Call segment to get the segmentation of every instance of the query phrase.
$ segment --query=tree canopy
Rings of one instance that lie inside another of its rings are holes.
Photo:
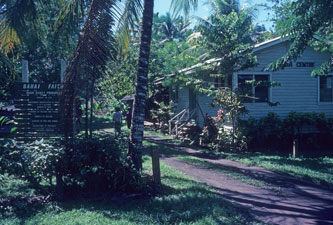
[[[275,4],[273,7],[275,14],[276,31],[284,38],[287,38],[292,42],[288,51],[282,58],[272,64],[270,68],[274,70],[283,68],[291,60],[295,60],[300,56],[307,46],[311,46],[316,50],[323,51],[327,51],[331,52],[331,58],[313,71],[312,75],[324,75],[333,69],[333,32],[332,34],[333,26],[333,2],[330,0],[299,0],[295,1],[287,0],[270,0]]]

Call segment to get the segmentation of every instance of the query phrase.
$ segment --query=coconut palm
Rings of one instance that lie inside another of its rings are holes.
[[[109,38],[114,37],[111,28],[117,14],[126,18],[133,18],[132,15],[137,18],[140,13],[136,10],[141,4],[141,0],[129,0],[125,1],[125,13],[116,13],[116,9],[120,9],[114,5],[122,2],[118,0],[92,0],[89,12],[86,17],[85,24],[74,55],[67,69],[67,73],[65,89],[75,91],[75,84],[83,79],[77,76],[84,71],[85,76],[95,78],[94,70],[97,70],[97,75],[101,75],[107,59],[111,57],[110,50],[114,47]],[[154,0],[144,0],[141,28],[141,33],[140,50],[137,68],[137,78],[136,91],[133,111],[129,149],[129,155],[133,160],[134,164],[137,169],[141,169],[142,141],[143,137],[144,121],[147,86],[147,79],[149,59],[151,36]],[[33,14],[36,10],[36,3],[41,4],[45,2],[41,0],[29,0],[25,1],[17,0],[2,0],[0,3],[0,10],[5,10],[8,14],[8,10],[13,5],[23,11],[16,22],[13,17],[6,17],[3,13],[0,18],[3,22],[0,28],[0,41],[2,45],[7,45],[14,41],[12,45],[19,44],[22,37],[18,32],[20,30],[29,30],[21,28],[25,26],[25,21],[27,13],[34,15],[30,18],[38,20],[38,17]],[[61,13],[58,22],[63,21],[72,21],[75,17],[76,13],[70,14],[80,8],[85,1],[81,0],[71,0],[69,1],[62,1],[67,8],[65,8],[66,13]],[[197,0],[176,0],[180,5],[176,4],[178,10],[184,9],[186,16],[191,8],[197,8]],[[65,100],[73,106],[74,100],[73,96]],[[120,25],[129,31],[128,26],[130,23],[125,22]],[[73,107],[67,107],[67,113],[73,114]],[[21,29],[16,28],[16,23],[20,21]],[[56,28],[60,27],[57,24]]]
[[[149,57],[151,40],[153,12],[154,0],[144,0],[143,18],[142,20],[141,31],[140,50],[137,69],[137,75],[136,90],[133,111],[131,126],[131,131],[128,155],[129,155],[133,162],[136,169],[140,170],[142,166],[142,153],[143,147],[142,142],[143,138],[144,124],[145,114],[146,98],[148,86],[147,85],[148,77]],[[192,9],[196,9],[198,1],[196,0],[172,0],[172,7],[174,7],[174,11],[178,13],[183,9],[186,17]]]
[[[140,170],[142,166],[142,154],[143,144],[142,146],[144,127],[145,111],[147,90],[148,84],[148,73],[149,59],[151,39],[152,29],[153,16],[154,0],[145,0],[143,10],[143,16],[141,28],[141,32],[140,47],[138,63],[137,68],[137,75],[136,90],[135,97],[133,105],[133,112],[131,126],[130,142],[129,145],[128,154],[132,160],[136,169]]]

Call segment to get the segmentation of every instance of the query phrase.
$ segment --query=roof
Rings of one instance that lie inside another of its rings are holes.
[[[285,41],[287,41],[287,39],[283,39],[279,36],[280,37],[277,37],[273,39],[257,44],[254,46],[254,50],[253,51],[255,52],[272,46],[276,45]]]
[[[200,67],[205,66],[207,67],[208,66],[214,63],[217,63],[223,60],[223,58],[213,58],[200,63],[196,64],[190,67],[185,68],[178,71],[177,73],[183,73],[188,74],[193,73],[193,70]],[[273,39],[260,43],[255,45],[253,51],[256,52],[264,49],[278,44],[288,40],[287,38],[283,39],[280,36]],[[160,83],[166,78],[164,77],[156,80],[155,83],[159,84]],[[172,77],[176,75],[176,73],[171,74],[165,76],[167,77]]]

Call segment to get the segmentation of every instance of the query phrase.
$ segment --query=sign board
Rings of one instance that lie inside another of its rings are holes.
[[[63,84],[30,83],[15,83],[14,102],[15,106],[18,110],[15,114],[15,120],[18,125],[17,133],[19,138],[24,139],[31,139],[53,137],[59,136],[61,132],[60,115],[60,97]]]

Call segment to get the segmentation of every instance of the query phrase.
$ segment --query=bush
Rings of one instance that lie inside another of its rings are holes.
[[[246,142],[244,142],[244,137],[240,135],[237,128],[235,133],[229,130],[225,130],[225,116],[221,108],[218,112],[217,117],[211,117],[206,114],[205,121],[205,125],[200,135],[201,139],[201,143],[217,151],[221,151],[238,149],[246,149]],[[234,123],[238,125],[238,123]]]
[[[251,117],[247,120],[240,120],[239,126],[240,130],[240,135],[244,137],[247,144],[248,148],[257,150],[261,148],[265,148],[273,149],[277,146],[281,145],[281,141],[284,142],[283,122],[277,114],[273,113],[269,113],[266,117],[262,117],[261,119],[257,120]]]
[[[101,137],[86,142],[82,140],[78,140],[75,144],[75,149],[71,149],[69,154],[67,154],[68,159],[63,162],[62,171],[64,181],[66,185],[75,189],[79,188],[85,192],[91,194],[101,192],[135,191],[141,185],[140,174],[126,162],[126,158],[125,158],[127,147],[126,142],[119,141],[109,137],[99,136]]]
[[[125,141],[116,140],[109,136],[95,136],[93,139],[87,142],[82,139],[78,139],[72,147],[65,148],[61,145],[59,140],[51,142],[46,142],[42,140],[27,144],[18,144],[14,141],[7,141],[0,146],[0,174],[8,173],[24,179],[28,181],[37,189],[45,191],[45,180],[49,183],[48,188],[48,192],[56,190],[52,182],[56,176],[60,177],[63,185],[65,193],[71,194],[84,193],[88,195],[94,195],[107,192],[130,191],[134,191],[138,189],[142,183],[140,174],[127,163],[125,157],[126,146]]]
[[[156,104],[160,106],[158,107],[160,108],[151,110],[152,118],[154,122],[154,126],[156,121],[158,123],[158,127],[157,130],[161,130],[164,133],[168,133],[169,121],[174,115],[174,111],[175,105],[171,100],[169,104],[165,104],[164,102],[158,103],[156,101]]]
[[[64,153],[63,149],[59,145],[47,143],[43,140],[34,142],[27,144],[19,144],[13,140],[8,140],[1,143],[4,144],[0,148],[0,170],[1,174],[7,173],[13,175],[20,177],[28,181],[32,184],[37,188],[39,187],[41,182],[44,180],[52,181],[52,177],[56,175],[56,170],[55,166]]]
[[[257,120],[250,117],[249,119],[240,121],[240,131],[242,136],[246,137],[246,141],[249,149],[261,150],[276,150],[290,152],[292,144],[293,138],[299,138],[300,142],[300,148],[304,150],[323,149],[329,149],[332,144],[333,132],[332,126],[333,119],[327,119],[324,113],[304,113],[290,112],[287,117],[282,121],[276,113],[269,113],[268,115]]]

